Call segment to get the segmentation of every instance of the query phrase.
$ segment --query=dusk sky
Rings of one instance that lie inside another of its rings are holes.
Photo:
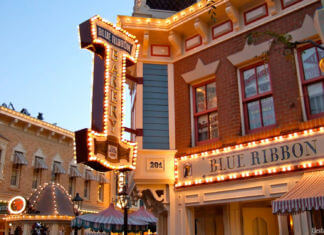
[[[123,15],[131,15],[133,6],[133,0],[120,0],[116,1],[110,0],[0,0],[0,26],[1,30],[0,45],[0,104],[12,102],[17,112],[25,107],[35,118],[39,112],[43,112],[44,122],[55,123],[59,126],[72,131],[90,127],[90,119],[92,68],[92,53],[80,47],[79,42],[78,25],[97,14],[114,23],[118,14]]]

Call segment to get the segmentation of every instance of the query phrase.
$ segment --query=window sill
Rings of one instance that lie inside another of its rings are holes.
[[[262,127],[250,130],[247,130],[246,135],[250,134],[259,133],[257,132],[267,131],[276,127],[278,126],[275,124],[272,125],[266,126],[267,127]]]
[[[8,187],[9,189],[10,190],[19,192],[17,191],[20,191],[19,186],[15,186],[11,185]]]
[[[205,145],[219,141],[219,137],[217,138],[216,138],[208,140],[200,141],[198,142],[197,140],[196,145],[197,146]]]
[[[312,114],[308,114],[307,116],[308,120],[306,121],[318,118],[324,117],[324,112],[321,112],[321,113],[310,115]]]

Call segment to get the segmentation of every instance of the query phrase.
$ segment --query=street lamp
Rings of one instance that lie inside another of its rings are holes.
[[[324,72],[324,58],[322,58],[319,63],[319,66],[322,72]]]
[[[76,193],[75,197],[72,200],[74,208],[74,212],[75,216],[78,216],[80,214],[79,211],[82,205],[83,200],[80,196],[79,193]],[[75,227],[74,234],[76,235],[78,234],[77,229],[78,231],[77,227]]]
[[[128,211],[130,207],[129,203],[130,201],[130,199],[127,193],[125,192],[118,195],[117,203],[117,207],[118,206],[124,210],[124,225],[123,227],[124,235],[127,235],[128,233]]]

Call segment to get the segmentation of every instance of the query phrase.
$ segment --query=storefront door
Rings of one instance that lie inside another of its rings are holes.
[[[271,208],[267,207],[249,207],[247,208],[243,207],[242,209],[243,221],[243,225],[244,235],[268,235],[279,234],[277,218],[276,216],[272,214],[272,212]]]

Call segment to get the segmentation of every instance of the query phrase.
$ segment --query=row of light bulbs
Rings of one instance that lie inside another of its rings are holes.
[[[232,180],[242,178],[265,175],[274,174],[282,172],[282,173],[292,171],[309,168],[318,167],[322,167],[324,163],[323,158],[317,161],[311,162],[310,161],[301,163],[296,165],[285,165],[274,167],[270,167],[266,169],[261,169],[246,171],[224,175],[196,179],[179,182],[179,170],[178,166],[180,161],[186,161],[192,159],[205,158],[211,156],[216,156],[220,154],[236,151],[249,148],[253,148],[257,146],[271,144],[287,140],[291,140],[295,138],[304,137],[316,134],[324,133],[324,127],[320,127],[297,132],[286,135],[277,136],[272,138],[268,138],[256,141],[248,142],[249,143],[235,145],[209,151],[182,156],[175,158],[175,173],[174,171],[176,183],[175,186],[176,188],[189,186],[223,181],[228,180]]]

